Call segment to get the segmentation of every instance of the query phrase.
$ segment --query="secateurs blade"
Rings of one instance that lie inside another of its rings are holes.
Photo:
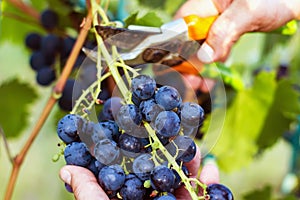
[[[107,26],[96,26],[95,28],[97,32],[103,39],[106,46],[116,46],[120,57],[119,59],[123,59],[127,65],[137,65],[147,63],[155,63],[159,62],[165,64],[173,66],[181,63],[183,59],[188,59],[189,56],[196,52],[200,45],[206,38],[209,28],[216,18],[216,16],[213,16],[204,18],[194,15],[190,15],[183,18],[178,19],[162,25],[161,27],[149,27],[145,26],[131,25],[127,28],[119,28]],[[83,50],[90,59],[97,60],[97,52],[95,51],[84,48]]]

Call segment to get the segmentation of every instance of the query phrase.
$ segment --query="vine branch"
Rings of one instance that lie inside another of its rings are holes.
[[[8,2],[13,5],[13,6],[21,11],[26,14],[30,16],[36,20],[38,21],[40,16],[39,12],[37,10],[23,2],[22,0],[7,0],[7,2]]]
[[[64,67],[64,69],[55,86],[54,86],[52,95],[50,96],[39,118],[39,119],[31,133],[28,139],[18,155],[13,159],[13,166],[12,170],[7,187],[4,200],[11,200],[16,181],[22,164],[28,152],[34,141],[38,135],[42,127],[49,115],[58,98],[61,94],[68,78],[72,70],[72,68],[79,54],[87,36],[89,30],[91,26],[92,18],[92,13],[89,8],[86,18],[85,22],[82,27],[80,31],[79,35],[68,59]],[[12,3],[23,11],[27,11],[32,16],[37,17],[38,15],[33,10],[28,8],[22,1],[16,0],[9,0],[10,3]]]

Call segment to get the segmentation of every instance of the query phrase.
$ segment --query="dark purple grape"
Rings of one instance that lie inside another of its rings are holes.
[[[154,198],[154,200],[176,200],[176,198],[173,194],[169,193],[167,194],[165,194],[165,195]]]
[[[73,79],[68,79],[63,90],[62,95],[58,101],[58,104],[61,109],[65,111],[71,111],[72,109],[73,92],[73,88],[75,83],[75,80]]]
[[[186,102],[180,106],[180,114],[182,123],[192,127],[197,127],[201,125],[202,125],[204,118],[204,111],[202,107],[196,103]]]
[[[68,192],[73,193],[73,189],[72,189],[71,185],[70,185],[66,183],[64,184],[65,186],[65,188]]]
[[[188,162],[192,160],[195,157],[196,153],[196,145],[194,141],[190,137],[186,136],[180,136],[182,135],[178,136],[170,143],[169,149],[168,147],[169,152],[173,155],[177,155],[176,160],[182,162]]]
[[[44,55],[46,59],[51,58],[53,59],[58,52],[60,48],[61,43],[59,37],[56,37],[58,36],[52,34],[48,34],[48,35],[42,38],[41,49],[41,51]]]
[[[143,118],[145,121],[150,122],[154,121],[158,114],[164,110],[160,105],[156,104],[155,100],[154,99],[150,99],[141,102],[139,108],[142,114]]]
[[[90,163],[86,168],[88,169],[97,177],[100,171],[105,165],[102,164],[97,160],[93,157],[91,162]]]
[[[40,69],[49,67],[48,62],[47,64],[45,56],[41,53],[43,52],[37,51],[35,52],[33,52],[30,57],[30,65],[33,70],[38,71]],[[50,63],[51,65],[54,61],[54,59],[52,63]]]
[[[67,37],[63,39],[60,52],[61,59],[66,59],[70,54],[76,41],[74,38],[70,37]]]
[[[126,176],[125,182],[124,184],[120,190],[120,196],[121,196],[123,200],[144,200],[145,198],[146,192],[146,188],[144,188],[143,183],[140,179],[132,174],[130,174]]]
[[[56,75],[54,69],[53,69],[49,67],[44,67],[46,68],[42,68],[38,70],[36,76],[36,80],[39,85],[46,86],[50,85],[56,78]]]
[[[100,141],[104,139],[107,139],[112,140],[112,135],[106,135],[106,133],[103,127],[101,126],[97,123],[98,124],[94,124],[92,136],[91,134],[91,138],[94,144],[96,144]]]
[[[98,180],[100,185],[106,192],[110,192],[110,191],[114,192],[118,190],[123,186],[125,179],[125,173],[121,166],[119,165],[109,165],[111,166],[106,166],[101,169],[98,176]]]
[[[212,185],[208,185],[207,189],[206,187],[207,194],[208,192],[209,198],[211,200],[234,200],[233,194],[232,193],[229,188],[221,184],[210,184]]]
[[[154,169],[155,165],[150,154],[141,154],[136,158],[134,159],[132,168],[135,175],[143,181],[147,180],[150,178],[150,174],[153,169]]]
[[[142,120],[142,116],[138,108],[133,104],[126,104],[121,107],[117,115],[117,119],[116,121],[119,127],[127,132],[132,132],[135,128],[141,124]]]
[[[179,93],[174,87],[168,86],[162,86],[157,92],[155,95],[155,99],[156,103],[160,105],[166,110],[171,110],[175,108],[179,107],[182,101],[181,97]]]
[[[92,155],[90,154],[88,149],[84,143],[80,142],[73,142],[69,144],[68,144],[65,149],[64,151],[64,155],[67,165],[73,165],[85,167],[89,165],[92,160]]]
[[[52,10],[48,9],[47,9],[42,12],[40,17],[40,21],[43,27],[48,30],[51,31],[58,25],[58,16],[56,12]]]
[[[25,41],[25,43],[26,47],[27,47],[32,50],[35,51],[40,49],[42,37],[40,34],[36,33],[30,33],[26,36]]]
[[[119,128],[116,122],[111,120],[107,120],[109,121],[104,121],[99,123],[99,124],[103,129],[107,138],[111,138],[115,141],[118,141],[120,134]]]
[[[156,166],[152,171],[150,177],[151,184],[153,188],[159,191],[164,192],[170,192],[173,188],[173,187],[175,180],[175,176],[172,170],[167,167],[163,165],[159,165],[161,166]]]
[[[101,140],[95,145],[94,150],[94,155],[99,162],[103,164],[108,165],[117,161],[120,155],[120,153],[119,149],[114,141],[108,139],[105,139]]]
[[[155,126],[156,131],[162,136],[167,138],[175,136],[179,133],[180,129],[180,120],[178,116],[175,112],[171,111],[163,111],[157,115],[154,126]]]
[[[120,109],[122,105],[122,103],[121,105],[122,99],[119,97],[112,97],[105,101],[105,102],[103,106],[103,110],[102,110],[104,118],[107,120],[114,120],[115,115],[116,116]]]
[[[139,155],[140,152],[142,148],[142,145],[140,139],[136,137],[132,136],[128,134],[124,133],[125,134],[121,134],[120,138],[119,136],[119,140],[118,144],[121,150],[121,151],[125,156],[133,158]]]
[[[67,144],[72,143],[70,142],[75,142],[81,140],[79,139],[78,130],[78,121],[80,117],[77,115],[71,114],[67,114],[69,115],[66,115],[62,118],[59,121],[57,127],[57,133],[60,139]]]
[[[131,86],[131,90],[132,92],[135,96],[136,97],[141,100],[145,100],[150,98],[154,95],[156,88],[156,83],[154,79],[149,76],[145,75],[139,75],[132,79]]]

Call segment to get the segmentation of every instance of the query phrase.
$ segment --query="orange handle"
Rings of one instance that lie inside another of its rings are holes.
[[[200,17],[196,15],[190,15],[183,18],[188,27],[188,33],[190,38],[194,40],[201,40],[206,38],[209,30],[214,21],[216,20],[217,16],[204,17]]]

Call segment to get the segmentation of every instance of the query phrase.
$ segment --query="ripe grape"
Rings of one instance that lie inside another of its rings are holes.
[[[119,128],[116,122],[111,120],[107,120],[109,121],[104,121],[99,123],[100,127],[104,130],[105,134],[107,137],[108,138],[110,138],[114,140],[114,141],[118,141],[119,135],[120,137],[120,133]]]
[[[119,137],[119,141],[118,144],[120,148],[122,153],[126,156],[133,158],[139,155],[140,151],[141,151],[142,147],[141,141],[137,138],[128,134],[124,133]]]
[[[67,164],[69,165],[73,165],[85,167],[89,165],[92,160],[92,156],[89,152],[88,149],[84,143],[80,142],[73,142],[69,144],[68,144],[65,149],[64,152],[64,156]]]
[[[146,190],[143,185],[143,182],[133,174],[130,174],[126,176],[125,182],[121,189],[120,190],[120,194],[123,200],[144,200],[145,198]]]
[[[171,110],[178,107],[181,103],[182,101],[181,97],[179,93],[174,87],[168,86],[162,86],[157,92],[155,95],[155,101],[160,105],[166,110]]]
[[[176,200],[176,198],[173,194],[169,193],[162,196],[158,197],[157,197],[153,200]]]
[[[159,191],[166,192],[170,192],[173,188],[173,187],[175,180],[175,176],[172,170],[167,167],[163,165],[159,165],[161,166],[156,166],[152,171],[150,176],[151,184],[153,188]]]
[[[39,51],[35,51],[37,52],[33,52],[30,57],[30,65],[32,69],[36,71],[43,68],[48,67],[48,64],[47,66],[46,61],[44,55]]]
[[[133,104],[126,104],[121,107],[117,115],[117,119],[116,121],[119,127],[124,130],[128,132],[132,132],[135,128],[141,124],[142,120],[142,116],[138,108]]]
[[[153,169],[154,169],[155,165],[150,154],[141,154],[136,158],[134,159],[132,169],[133,167],[133,171],[137,177],[141,179],[143,181],[147,180],[150,178],[150,174]]]
[[[106,120],[114,120],[114,118],[119,111],[122,105],[121,103],[122,99],[119,97],[112,97],[105,101],[105,102],[103,106],[103,115]]]
[[[221,184],[210,184],[212,185],[208,185],[207,189],[206,187],[207,194],[208,192],[209,198],[211,200],[234,200],[233,194],[232,193],[229,188]]]
[[[108,139],[104,139],[102,140],[101,140],[95,145],[94,150],[94,154],[96,158],[99,162],[103,164],[108,165],[114,162],[118,159],[120,154],[119,149],[114,141]]]
[[[139,75],[132,79],[131,85],[131,89],[133,94],[134,95],[141,100],[145,100],[150,98],[154,95],[156,87],[156,83],[154,79],[149,76],[145,75]]]
[[[50,85],[56,78],[56,75],[54,69],[53,69],[49,67],[44,67],[46,68],[39,69],[37,72],[36,76],[36,80],[39,85],[46,86]]]
[[[180,129],[180,120],[178,116],[175,112],[171,111],[161,111],[156,118],[155,122],[155,126],[154,124],[156,130],[161,136],[166,137],[170,137],[175,136],[179,133]]]
[[[180,114],[182,122],[183,123],[189,126],[193,127],[197,127],[202,124],[202,123],[204,119],[204,111],[202,107],[196,103],[186,102],[180,106]]]
[[[53,34],[48,34],[48,35],[42,38],[41,46],[41,50],[45,57],[47,58],[51,58],[55,57],[55,56],[58,51],[60,47],[60,42],[61,44],[59,37]]]
[[[58,24],[58,17],[57,13],[52,10],[48,9],[45,10],[41,13],[40,20],[41,23],[44,28],[50,31],[54,29]]]
[[[139,108],[143,117],[144,120],[148,122],[152,122],[157,116],[162,110],[163,112],[163,108],[157,104],[156,103],[154,99],[150,99],[148,100],[142,101],[139,106]]]
[[[105,165],[102,164],[97,160],[93,157],[92,156],[92,161],[90,163],[86,168],[88,169],[97,177],[100,171]]]
[[[65,111],[71,111],[72,109],[73,92],[73,88],[75,83],[75,80],[73,79],[68,79],[63,90],[62,95],[58,101],[58,104],[61,109]]]
[[[72,114],[67,114],[69,115],[65,115],[62,119],[59,120],[57,127],[57,133],[60,139],[67,144],[70,144],[68,143],[79,141],[78,128],[78,124],[77,124],[80,117],[76,115]]]
[[[99,173],[98,178],[99,183],[104,190],[107,191],[116,191],[122,187],[124,183],[125,179],[125,175],[124,171],[120,165],[109,165],[111,166],[106,166],[101,169]]]
[[[34,51],[39,50],[41,45],[42,36],[40,34],[36,33],[30,33],[26,36],[25,41],[25,45],[30,49]]]
[[[190,137],[186,136],[177,136],[172,142],[169,148],[169,150],[172,155],[177,155],[176,159],[177,161],[188,162],[192,160],[195,157],[196,153],[196,145],[195,143]]]

